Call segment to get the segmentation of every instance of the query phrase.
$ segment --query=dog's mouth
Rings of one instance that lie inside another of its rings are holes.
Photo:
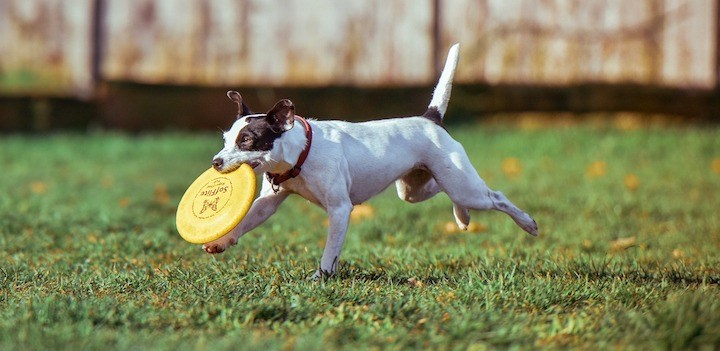
[[[221,167],[216,166],[214,167],[219,173],[223,173],[223,174],[227,173],[231,173],[235,171],[240,168],[243,163],[239,163],[239,164],[223,167],[225,166],[219,166]],[[244,162],[247,164],[254,170],[255,168],[259,166],[259,162]]]
[[[262,163],[258,161],[249,161],[247,162],[239,163],[225,167],[214,167],[221,173],[230,173],[235,171],[240,168],[243,163],[248,165],[249,166],[254,170],[256,170],[260,165],[261,167]]]

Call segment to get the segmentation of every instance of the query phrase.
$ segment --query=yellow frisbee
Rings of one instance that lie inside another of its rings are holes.
[[[256,191],[256,178],[253,170],[248,164],[242,164],[240,168],[230,173],[221,173],[211,168],[200,175],[187,189],[179,203],[176,215],[176,223],[177,229],[182,238],[191,243],[200,244],[207,243],[222,237],[235,227],[245,216],[251,207]]]

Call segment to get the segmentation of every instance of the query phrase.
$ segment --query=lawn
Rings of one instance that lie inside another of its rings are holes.
[[[297,197],[290,198],[267,223],[242,238],[239,244],[220,256],[211,256],[180,238],[174,227],[176,205],[188,184],[209,165],[211,157],[221,146],[220,134],[167,133],[132,136],[120,134],[0,136],[0,343],[0,349],[304,350],[323,349],[388,349],[481,350],[489,348],[680,349],[720,349],[720,192],[720,129],[695,126],[621,130],[610,127],[580,126],[550,129],[519,129],[506,126],[458,125],[449,130],[464,145],[483,178],[536,219],[542,233],[536,238],[527,235],[502,213],[474,212],[472,232],[455,232],[450,201],[443,194],[421,204],[404,204],[390,189],[356,211],[344,248],[339,276],[319,283],[304,280],[318,266],[326,231],[325,213]]]

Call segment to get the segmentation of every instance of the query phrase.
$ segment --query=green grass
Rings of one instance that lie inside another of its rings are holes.
[[[443,195],[421,204],[404,204],[391,190],[370,201],[375,216],[351,224],[338,277],[318,283],[304,280],[319,263],[325,236],[324,213],[298,197],[290,198],[266,224],[242,238],[239,244],[220,256],[212,256],[181,240],[174,227],[175,205],[189,183],[206,168],[221,143],[219,134],[164,134],[132,137],[118,134],[24,136],[0,136],[0,320],[0,349],[306,350],[319,349],[426,349],[479,350],[489,348],[720,349],[720,215],[720,177],[710,166],[720,155],[720,130],[695,128],[622,131],[595,127],[526,131],[509,128],[466,125],[449,129],[464,144],[478,170],[493,189],[500,190],[538,221],[542,234],[536,239],[525,234],[501,213],[473,213],[473,219],[488,228],[475,233],[446,233],[444,227],[452,218],[450,201]],[[504,160],[517,158],[521,172],[511,177],[502,170]],[[624,184],[627,174],[635,174],[639,185],[633,192]],[[605,162],[605,172],[587,173],[593,162]]]

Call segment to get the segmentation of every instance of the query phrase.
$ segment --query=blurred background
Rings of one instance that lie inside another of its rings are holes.
[[[717,121],[720,108],[718,72],[720,65],[718,5],[716,0],[376,0],[354,1],[315,0],[0,0],[0,132],[105,128],[131,131],[209,129],[228,126],[236,110],[224,95],[226,89],[239,90],[255,111],[264,111],[281,98],[293,99],[301,116],[358,120],[423,113],[450,45],[461,42],[461,54],[449,121],[488,118],[498,113],[565,112],[574,115],[598,112],[662,115],[676,121]]]

